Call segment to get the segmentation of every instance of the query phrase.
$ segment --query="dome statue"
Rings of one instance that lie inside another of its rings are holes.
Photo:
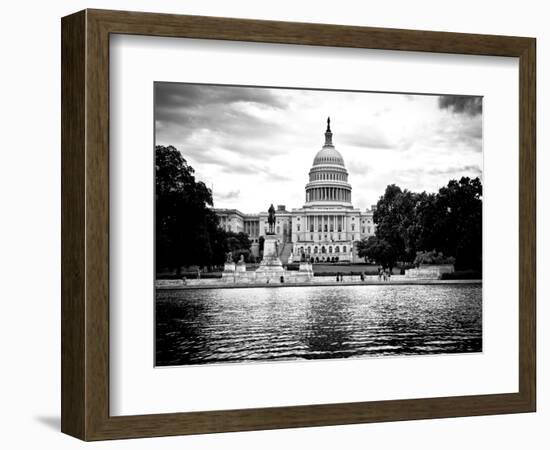
[[[321,150],[317,153],[314,159],[313,164],[315,166],[317,165],[332,164],[344,166],[344,161],[342,156],[335,148],[332,142],[332,133],[330,127],[330,116],[327,120],[327,129],[325,133],[325,143]]]

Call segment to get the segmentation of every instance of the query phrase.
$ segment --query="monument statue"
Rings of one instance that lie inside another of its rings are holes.
[[[226,263],[231,263],[233,262],[233,258],[232,253],[233,252],[230,251],[226,252]]]
[[[275,218],[275,209],[272,203],[270,207],[268,210],[268,218],[269,230],[269,234],[275,234],[274,232]]]

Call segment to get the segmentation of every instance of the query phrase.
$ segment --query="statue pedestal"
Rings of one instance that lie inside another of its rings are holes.
[[[236,271],[239,272],[246,272],[246,264],[243,262],[239,262],[236,267]]]
[[[235,263],[231,262],[232,263],[226,262],[224,265],[224,272],[234,272],[236,267]]]
[[[277,237],[274,235],[266,235],[264,242],[264,251],[263,258],[256,272],[256,280],[259,282],[272,282],[279,281],[281,276],[284,276],[285,271],[280,260],[277,255]]]

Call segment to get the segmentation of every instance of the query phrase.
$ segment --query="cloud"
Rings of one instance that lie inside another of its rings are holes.
[[[348,164],[347,165],[348,170],[350,174],[358,175],[360,176],[365,175],[371,171],[372,169],[369,165],[359,160],[350,160]]]
[[[285,104],[269,90],[263,89],[237,87],[235,86],[209,85],[178,83],[157,82],[155,85],[155,104],[164,107],[174,106],[180,108],[185,108],[210,105],[229,105],[237,103],[253,103],[267,107],[280,108],[284,108]]]
[[[326,117],[330,115],[334,144],[343,156],[353,189],[353,202],[356,207],[367,207],[376,202],[388,184],[395,183],[410,190],[435,192],[450,179],[463,175],[475,176],[482,171],[482,116],[467,102],[446,100],[443,104],[438,96],[308,90],[183,84],[175,83],[155,83],[155,140],[158,145],[174,145],[196,170],[196,177],[212,186],[217,207],[235,207],[244,212],[254,213],[265,209],[267,203],[286,204],[289,209],[301,207],[304,201],[304,190],[314,156],[324,143]]]
[[[445,168],[446,169],[435,169],[423,170],[423,172],[429,175],[450,175],[464,173],[476,173],[479,177],[482,173],[481,168],[477,165],[465,165],[465,166]]]
[[[462,96],[446,95],[438,97],[438,102],[439,108],[444,109],[448,109],[453,112],[460,113],[464,113],[468,115],[473,116],[478,115],[482,113],[482,97],[466,96]]]
[[[371,148],[386,149],[393,148],[392,144],[380,131],[372,129],[362,130],[357,134],[352,135],[348,134],[342,136],[341,139],[342,144],[347,145],[359,147]]]
[[[215,192],[214,195],[218,200],[234,200],[239,198],[240,196],[240,190],[231,190],[233,191],[219,193],[221,192]]]
[[[261,149],[269,148],[269,153],[273,155],[286,152],[285,148],[274,145],[268,146],[269,142],[276,142],[276,136],[282,132],[282,125],[273,116],[280,117],[280,113],[287,105],[277,90],[244,87],[203,85],[172,83],[155,83],[155,127],[157,144],[177,146],[185,157],[192,157],[196,161],[212,164],[216,164],[215,157],[220,150],[224,153],[233,155],[233,159],[239,160],[251,158],[262,159]],[[217,162],[225,163],[232,158],[228,157]]]

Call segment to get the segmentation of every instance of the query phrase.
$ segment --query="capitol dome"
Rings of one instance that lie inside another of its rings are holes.
[[[324,146],[316,155],[313,163],[314,165],[329,164],[335,164],[339,165],[344,166],[344,161],[340,153],[332,146]]]
[[[333,144],[332,139],[333,135],[330,126],[330,117],[327,120],[327,128],[325,134],[325,143],[315,156],[313,161],[313,165],[309,173],[309,182],[306,186],[306,206],[338,206],[351,207],[351,186],[348,182],[348,173],[345,167],[343,156],[336,149]]]

